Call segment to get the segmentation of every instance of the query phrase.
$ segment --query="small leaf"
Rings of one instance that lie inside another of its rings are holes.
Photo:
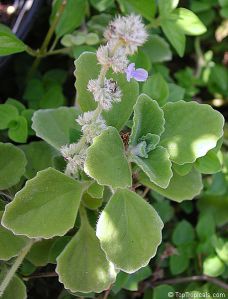
[[[161,27],[165,35],[177,52],[180,57],[183,57],[185,49],[186,38],[185,37],[184,33],[179,27],[173,20],[165,19],[161,22]]]
[[[33,244],[33,245],[26,257],[26,259],[30,261],[31,263],[37,267],[39,267],[47,265],[49,262],[49,254],[51,247],[54,243],[57,240],[53,239],[49,239],[47,240],[42,240]]]
[[[160,15],[165,16],[169,16],[172,11],[176,8],[179,2],[179,0],[158,0],[158,6],[160,14]]]
[[[140,2],[137,0],[128,0],[127,3],[131,5],[133,9],[148,20],[152,20],[154,17],[156,10],[156,4],[155,0],[141,0]]]
[[[182,248],[178,248],[178,250],[177,254],[172,255],[169,260],[169,264],[170,270],[173,275],[181,274],[182,273],[188,268],[189,264],[189,259],[187,255],[180,249]]]
[[[143,47],[143,51],[147,54],[150,59],[151,63],[156,63],[160,62],[169,61],[172,59],[172,53],[169,44],[161,37],[159,35],[151,34],[148,40]]]
[[[8,55],[17,53],[22,52],[26,50],[26,45],[19,39],[13,33],[8,27],[4,26],[4,28],[1,24],[0,31],[0,56]]]
[[[145,266],[149,263],[150,259],[155,255],[157,248],[161,241],[161,231],[163,227],[163,223],[155,210],[142,198],[137,194],[126,189],[121,189],[116,191],[102,212],[97,225],[97,235],[100,240],[102,249],[104,250],[108,258],[116,267],[125,272],[132,273]]]
[[[220,160],[217,153],[213,150],[210,150],[206,155],[202,157],[197,159],[194,165],[198,171],[199,171],[204,174],[212,174],[221,171],[222,167]]]
[[[200,214],[199,220],[196,227],[197,234],[199,238],[201,241],[205,241],[209,239],[214,233],[215,235],[215,227],[216,227],[213,215],[210,213],[203,213],[205,214]]]
[[[5,228],[1,225],[0,226],[0,233],[1,237],[0,248],[0,260],[8,260],[18,255],[18,254],[21,250],[26,244],[27,240],[25,237],[20,236],[16,236],[10,231]],[[0,220],[2,217],[3,212],[0,212]]]
[[[184,200],[189,200],[193,198],[199,194],[203,187],[202,182],[202,178],[199,172],[193,169],[193,170],[186,175],[182,176],[178,175],[173,169],[173,177],[171,178],[169,186],[165,189],[163,189],[152,183],[149,179],[145,174],[141,172],[139,176],[139,181],[143,184],[154,190],[164,196],[168,198],[178,202],[182,202]]]
[[[185,89],[180,86],[177,85],[173,83],[168,83],[169,92],[169,96],[167,101],[170,102],[175,102],[180,101],[184,99],[185,91]]]
[[[71,134],[72,130],[80,132],[80,127],[75,120],[79,114],[79,111],[72,107],[72,108],[65,107],[62,107],[55,109],[39,110],[35,112],[32,119],[33,123],[32,127],[35,132],[37,136],[41,138],[54,147],[59,151],[60,147],[71,142]]]
[[[134,114],[132,132],[131,131],[130,142],[131,144],[136,145],[141,137],[145,136],[149,133],[159,135],[159,136],[163,133],[164,129],[164,115],[162,110],[159,106],[156,101],[154,101],[148,96],[144,94],[141,94],[138,98],[138,99],[134,107]]]
[[[203,263],[203,272],[204,274],[212,277],[216,277],[221,275],[225,270],[225,266],[223,262],[221,261],[219,257],[215,255],[211,255],[206,258]]]
[[[89,187],[87,190],[87,193],[91,196],[95,198],[102,198],[103,196],[104,190],[104,186],[102,186],[98,184],[95,182],[93,182]]]
[[[19,182],[20,179],[25,172],[25,167],[27,162],[24,154],[22,150],[21,150],[15,146],[9,143],[0,143],[0,190],[3,190],[8,188],[14,185]]]
[[[59,276],[59,281],[63,283],[66,289],[69,289],[73,292],[84,292],[82,293],[94,292],[98,293],[109,288],[111,284],[115,281],[116,273],[114,267],[106,258],[105,254],[100,247],[100,243],[92,227],[86,222],[84,222],[79,230],[62,252],[57,259],[57,266],[56,271]]]
[[[115,74],[110,71],[107,75],[107,78],[112,78],[117,81],[119,87],[122,93],[121,103],[114,103],[112,109],[106,112],[103,112],[103,116],[106,121],[107,125],[115,127],[119,130],[121,130],[128,120],[132,113],[133,107],[137,99],[139,91],[139,87],[137,82],[133,80],[130,82],[128,82],[123,74]],[[97,107],[97,103],[95,102],[92,94],[87,90],[87,86],[90,79],[97,79],[100,71],[100,66],[97,61],[96,54],[89,52],[84,52],[75,62],[76,70],[75,72],[76,82],[75,86],[77,91],[77,102],[82,110],[83,111],[89,111],[93,110]]]
[[[60,37],[67,33],[71,32],[81,25],[85,17],[86,9],[86,1],[84,0],[67,0],[66,5],[58,23],[55,30],[58,37]],[[60,5],[62,4],[62,0],[56,0],[53,5],[52,11],[51,20],[52,21],[58,10]]]
[[[7,129],[9,126],[10,122],[17,118],[18,114],[18,113],[17,109],[13,106],[9,104],[0,104],[0,130]]]
[[[54,236],[63,236],[68,230],[74,226],[82,194],[82,187],[80,183],[52,168],[48,168],[48,169],[38,172],[36,177],[28,181],[23,189],[17,193],[14,200],[6,206],[6,209],[2,221],[3,225],[11,230],[16,234],[22,234],[32,238],[41,237],[46,238],[50,238]]]
[[[52,83],[45,92],[40,100],[40,107],[44,109],[52,108],[56,108],[64,105],[65,99],[64,94],[63,94],[61,85],[54,83],[54,84]]]
[[[21,103],[21,102],[17,100],[12,98],[8,98],[6,102],[4,103],[7,104],[8,104],[15,107],[18,111],[20,113],[27,108]]]
[[[163,107],[165,119],[165,130],[161,137],[161,145],[167,148],[170,155],[170,159],[174,162],[178,164],[192,163],[198,158],[204,156],[208,151],[216,146],[218,140],[222,137],[223,133],[224,118],[221,114],[208,105],[204,104],[199,104],[195,102],[188,102],[180,101],[175,103],[168,103]]]
[[[27,141],[28,133],[28,124],[26,118],[22,116],[17,116],[9,125],[8,135],[10,139],[16,142],[20,143],[24,143]]]
[[[178,175],[183,176],[187,175],[192,169],[193,168],[193,164],[192,163],[188,163],[181,165],[173,163],[173,165],[172,163],[174,169]]]
[[[178,8],[171,14],[174,15],[177,17],[176,23],[183,31],[186,35],[191,35],[195,36],[200,35],[206,32],[207,30],[205,26],[197,16],[191,11],[185,8]]]
[[[123,188],[131,185],[131,173],[129,165],[124,152],[124,147],[121,139],[118,132],[115,128],[110,127],[102,132],[101,135],[95,138],[92,145],[88,148],[87,153],[87,157],[85,163],[85,171],[89,176],[93,178],[101,185],[107,185],[113,188]]]
[[[160,106],[161,106],[165,105],[169,96],[169,89],[168,85],[160,73],[156,73],[158,74],[155,74],[150,78],[143,84],[143,92],[158,102]]]
[[[167,294],[171,294],[173,298],[175,294],[175,290],[172,286],[165,284],[161,284],[163,285],[158,286],[153,289],[153,295],[153,299],[163,299],[167,297]],[[148,297],[148,298],[152,298],[152,297]]]
[[[188,243],[191,243],[194,239],[194,230],[192,226],[188,221],[184,220],[182,220],[182,221],[178,223],[173,232],[172,237],[172,242],[177,246]]]
[[[148,158],[142,158],[137,156],[133,156],[131,157],[132,161],[136,163],[148,176],[150,180],[150,181],[163,188],[169,187],[168,186],[171,178],[173,174],[171,168],[172,164],[170,160],[169,159],[169,155],[166,149],[162,147],[158,146],[157,148],[153,150],[148,154]]]

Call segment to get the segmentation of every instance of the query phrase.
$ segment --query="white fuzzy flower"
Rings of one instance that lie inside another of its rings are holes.
[[[105,121],[102,117],[103,116],[94,117],[94,111],[89,111],[91,112],[86,112],[82,115],[78,117],[77,121],[82,127],[82,131],[84,136],[85,136],[87,143],[91,144],[92,143],[94,138],[99,135],[101,134],[101,132],[107,128]]]
[[[79,153],[74,155],[74,156],[67,159],[67,166],[65,170],[65,174],[70,176],[77,177],[80,170],[83,170],[86,157],[86,150],[84,147]]]
[[[121,91],[118,86],[116,81],[111,78],[112,79],[106,79],[105,77],[103,87],[101,86],[100,85],[99,79],[95,80],[90,80],[88,84],[88,90],[93,93],[95,101],[100,103],[101,107],[105,110],[109,110],[112,108],[112,104],[115,102],[120,102],[122,94]]]
[[[72,143],[74,144],[65,145],[60,148],[60,151],[63,157],[67,160],[72,157],[73,157],[75,153],[77,150],[77,143]]]
[[[147,39],[148,35],[146,31],[145,27],[140,16],[135,15],[131,14],[133,15],[121,17],[123,16],[121,16],[117,17],[114,21],[111,21],[109,25],[104,34],[104,36],[106,40],[114,42],[114,41],[118,42],[119,41],[124,45],[126,49],[126,53],[131,55],[135,53],[136,52],[138,47],[145,43]]]
[[[123,73],[127,67],[129,63],[126,53],[126,49],[122,47],[118,47],[117,49],[114,49],[115,45],[111,42],[104,46],[100,46],[97,51],[97,58],[99,63],[113,69],[114,72],[119,72]]]

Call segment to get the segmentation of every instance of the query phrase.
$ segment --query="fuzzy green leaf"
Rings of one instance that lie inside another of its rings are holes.
[[[195,165],[196,169],[200,171],[201,173],[206,174],[212,174],[221,171],[222,166],[219,158],[217,153],[213,150],[210,150],[206,155],[202,157],[197,159],[194,165]]]
[[[32,127],[36,134],[38,136],[57,149],[58,149],[62,146],[71,142],[71,136],[72,132],[76,132],[76,133],[80,131],[80,126],[76,123],[75,119],[76,119],[80,112],[74,108],[60,107],[61,108],[53,109],[39,110],[35,112],[32,119],[33,123]]]
[[[101,214],[97,226],[97,235],[100,240],[102,249],[104,250],[109,260],[118,268],[128,273],[132,273],[145,266],[149,263],[150,259],[155,255],[157,248],[161,241],[161,231],[163,227],[163,223],[155,210],[137,194],[126,189],[122,189],[116,191]]]
[[[186,175],[182,176],[178,175],[173,169],[173,177],[171,178],[169,186],[165,189],[163,189],[152,183],[149,179],[144,173],[140,173],[139,180],[140,182],[164,196],[175,201],[180,202],[184,200],[189,200],[193,198],[200,193],[201,190],[203,186],[202,183],[202,178],[199,172],[193,169],[193,170]]]
[[[8,188],[14,185],[19,182],[20,179],[25,172],[25,167],[27,162],[24,154],[22,150],[21,150],[15,146],[9,143],[0,143],[0,190],[3,190]]]
[[[157,102],[153,100],[148,96],[144,94],[141,94],[138,98],[138,99],[134,107],[134,114],[132,132],[131,131],[130,142],[131,144],[136,145],[141,137],[145,136],[149,133],[158,135],[160,136],[164,130],[164,122],[165,124],[164,114],[162,110],[159,106]]]
[[[73,227],[76,217],[82,194],[82,185],[78,182],[56,170],[49,168],[48,169],[38,172],[36,177],[26,182],[25,187],[17,193],[14,200],[6,206],[6,209],[2,221],[4,226],[11,230],[16,234],[22,234],[32,238],[41,237],[46,238],[50,238],[54,236],[63,236],[69,229]]]
[[[115,281],[116,273],[113,265],[106,258],[105,254],[102,250],[98,239],[95,234],[95,232],[88,222],[84,222],[79,230],[69,243],[68,243],[63,251],[57,259],[57,266],[56,271],[59,275],[59,279],[64,285],[66,289],[69,289],[73,292],[80,292],[87,293],[92,291],[97,293],[109,288],[110,285]]]
[[[170,155],[170,159],[174,162],[178,164],[192,163],[198,158],[204,156],[208,151],[216,146],[217,142],[223,134],[224,117],[220,113],[214,110],[211,106],[194,102],[188,102],[180,101],[173,103],[168,103],[163,107],[165,118],[165,130],[161,137],[161,145],[167,148]]]
[[[112,78],[117,81],[118,85],[122,91],[122,95],[121,102],[113,104],[112,110],[103,113],[103,117],[105,118],[107,125],[115,127],[119,130],[122,129],[125,124],[129,118],[131,114],[138,95],[139,91],[138,83],[132,79],[129,83],[123,74],[115,74],[110,71],[106,78]],[[93,98],[93,95],[87,90],[87,86],[90,79],[97,79],[99,74],[100,70],[95,53],[85,52],[75,61],[76,71],[75,70],[77,97],[77,101],[83,111],[90,111],[95,109],[97,105]]]
[[[120,137],[118,131],[114,128],[110,127],[102,132],[101,135],[95,138],[92,144],[87,151],[87,157],[85,163],[85,171],[89,176],[93,178],[101,185],[107,185],[113,188],[123,188],[131,185],[131,173],[128,162],[125,156],[123,143]]]
[[[26,244],[27,240],[27,238],[20,236],[16,236],[10,231],[1,225],[0,226],[0,234],[1,238],[0,247],[0,260],[8,260],[12,258],[13,257],[17,256],[17,255],[20,251]],[[2,217],[3,212],[1,210],[0,215],[0,220]]]
[[[170,160],[169,159],[169,155],[166,149],[160,146],[157,147],[157,148],[153,150],[148,154],[148,158],[143,158],[136,156],[132,156],[132,161],[136,163],[148,176],[150,180],[150,181],[163,188],[169,187],[168,186],[171,178],[173,174],[171,168],[172,164]]]

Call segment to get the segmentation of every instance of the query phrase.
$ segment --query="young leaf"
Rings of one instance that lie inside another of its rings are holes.
[[[219,158],[216,152],[212,149],[206,155],[202,157],[197,159],[194,165],[199,172],[206,174],[212,174],[221,171],[222,166]]]
[[[202,178],[199,172],[193,169],[193,170],[186,175],[182,176],[178,175],[173,169],[173,176],[170,181],[169,186],[165,189],[163,189],[152,183],[149,179],[145,174],[141,172],[139,176],[139,181],[143,184],[154,190],[164,196],[168,198],[178,202],[182,202],[184,200],[190,200],[199,194],[203,186],[202,182]]]
[[[26,118],[22,116],[17,116],[9,125],[8,135],[10,139],[16,142],[20,143],[24,143],[27,141],[28,133],[28,124]]]
[[[14,275],[12,279],[6,289],[4,293],[1,297],[1,299],[10,299],[14,298],[21,299],[26,299],[27,297],[26,291],[26,287],[23,281],[16,275]],[[2,275],[1,273],[1,277],[2,279]],[[1,278],[0,282],[2,280]]]
[[[54,243],[57,240],[54,238],[52,239],[47,239],[38,241],[40,242],[35,242],[29,252],[26,256],[26,259],[30,261],[31,263],[37,267],[39,267],[47,265],[49,262],[49,254],[51,247]]]
[[[225,270],[225,266],[221,259],[216,255],[211,255],[206,258],[203,263],[203,272],[204,274],[212,277],[216,277],[221,275]]]
[[[165,35],[177,52],[180,57],[183,57],[185,49],[185,46],[186,40],[184,32],[180,28],[173,20],[165,19],[161,21],[161,27]]]
[[[187,175],[192,169],[193,168],[193,164],[192,163],[188,163],[181,165],[173,163],[173,165],[172,163],[174,169],[178,175],[183,176]]]
[[[0,56],[8,55],[17,53],[22,52],[26,50],[26,45],[19,39],[14,35],[10,29],[5,26],[2,26],[1,24],[0,31]]]
[[[41,237],[46,238],[51,238],[54,236],[63,236],[68,230],[74,226],[82,194],[82,186],[80,183],[52,168],[48,168],[48,169],[38,172],[36,177],[28,181],[23,189],[17,193],[14,200],[6,206],[6,209],[2,221],[3,225],[11,230],[16,234],[22,234],[32,238],[37,238]]]
[[[177,17],[176,23],[186,35],[191,35],[195,36],[200,35],[206,32],[207,30],[205,26],[195,14],[191,11],[185,8],[178,8],[171,14],[174,15]]]
[[[133,8],[137,12],[148,20],[152,20],[154,17],[156,10],[156,4],[155,0],[140,0],[142,1],[134,0],[128,0],[127,3],[129,3]]]
[[[134,114],[132,132],[131,131],[130,142],[131,144],[136,145],[141,137],[145,136],[149,133],[159,135],[159,136],[163,133],[164,129],[164,125],[165,121],[163,112],[161,108],[159,106],[156,101],[154,101],[148,96],[144,94],[141,94],[138,98],[138,99],[134,107]]]
[[[101,133],[102,134],[94,139],[94,141],[87,151],[87,157],[85,163],[85,171],[89,176],[93,178],[101,185],[107,185],[113,188],[123,188],[131,185],[131,173],[129,165],[127,160],[125,156],[123,143],[120,137],[118,131],[114,128],[110,127]]]
[[[113,265],[106,258],[105,254],[102,250],[98,239],[93,229],[88,222],[83,222],[81,228],[67,245],[57,259],[57,266],[56,271],[59,276],[59,281],[63,283],[66,289],[69,289],[73,292],[80,292],[87,293],[92,291],[98,293],[109,288],[111,284],[115,281],[116,273]]]
[[[192,163],[198,158],[204,156],[208,151],[216,146],[217,142],[223,134],[224,117],[210,106],[205,104],[199,104],[195,102],[188,102],[180,101],[175,103],[167,103],[163,108],[166,122],[165,123],[165,130],[161,137],[161,145],[167,148],[170,155],[170,159],[174,162],[178,164]]]
[[[163,188],[167,188],[169,184],[171,178],[173,174],[171,168],[172,164],[170,160],[169,159],[169,155],[166,149],[160,146],[157,147],[157,148],[148,153],[148,158],[143,158],[136,156],[132,156],[132,161],[136,163],[148,176],[150,180],[150,181]]]
[[[179,2],[179,0],[158,0],[158,6],[160,15],[163,17],[169,16],[172,11],[176,8]]]
[[[75,120],[79,114],[78,110],[72,107],[72,108],[65,107],[62,107],[55,109],[39,110],[35,112],[32,119],[33,123],[32,127],[35,132],[37,136],[41,138],[54,147],[59,151],[60,147],[71,142],[71,135],[72,131],[77,131],[79,134],[80,127]]]
[[[172,237],[172,242],[177,246],[190,243],[194,240],[194,231],[193,227],[188,221],[184,220],[182,220],[182,221],[178,223],[173,232]]]
[[[7,129],[9,126],[10,122],[12,122],[16,117],[17,119],[18,114],[18,110],[13,105],[7,104],[0,104],[0,130]]]
[[[180,249],[182,248],[178,248],[178,253],[171,256],[169,260],[169,264],[170,270],[173,275],[181,274],[182,273],[188,268],[189,264],[189,259],[185,252],[182,252],[184,251]]]
[[[155,210],[142,198],[135,193],[126,189],[119,189],[114,194],[101,214],[97,226],[97,235],[100,240],[102,249],[104,250],[108,258],[116,267],[125,272],[132,273],[145,266],[149,263],[150,259],[155,255],[157,248],[161,241],[161,231],[163,227],[163,223]]]
[[[10,231],[5,228],[1,225],[0,226],[0,233],[1,237],[0,248],[0,260],[8,260],[12,258],[13,257],[17,256],[21,249],[26,245],[27,240],[28,239],[22,236],[16,236]],[[0,215],[0,220],[2,217],[3,212],[1,210]]]
[[[0,190],[3,190],[8,188],[14,185],[19,182],[20,179],[25,172],[25,167],[27,162],[24,154],[22,150],[21,150],[15,146],[9,143],[0,143]]]
[[[100,67],[97,62],[96,53],[84,52],[75,62],[76,69],[75,73],[76,81],[75,86],[77,90],[77,101],[82,111],[90,111],[96,108],[97,104],[94,100],[93,95],[87,90],[87,86],[90,79],[97,79],[100,71]],[[120,130],[125,124],[129,118],[132,113],[133,107],[136,101],[139,91],[138,83],[135,81],[128,82],[123,74],[114,74],[111,72],[106,76],[112,78],[117,81],[119,87],[120,87],[122,94],[121,102],[114,104],[111,110],[107,112],[103,112],[103,116],[109,126],[113,126]]]

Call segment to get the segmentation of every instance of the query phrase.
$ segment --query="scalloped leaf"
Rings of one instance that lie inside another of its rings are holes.
[[[161,241],[161,231],[163,227],[163,223],[157,213],[150,204],[149,204],[141,197],[135,193],[126,189],[119,189],[114,194],[102,212],[97,225],[97,235],[101,243],[101,247],[105,252],[109,261],[110,260],[118,269],[128,273],[132,273],[147,265],[152,257],[156,254],[157,248]]]
[[[3,190],[8,188],[14,185],[19,182],[20,179],[25,172],[25,169],[27,162],[25,155],[22,150],[21,150],[12,144],[8,143],[0,143],[0,190]]]
[[[143,158],[136,156],[132,156],[132,161],[138,165],[148,176],[150,180],[150,181],[163,188],[166,188],[169,184],[171,178],[173,174],[171,169],[172,165],[171,161],[169,160],[169,156],[168,151],[164,148],[160,146],[157,147],[157,148],[153,150],[148,154],[148,158]]]
[[[12,258],[13,257],[17,256],[21,249],[26,245],[27,240],[28,239],[22,236],[16,236],[10,231],[5,228],[1,225],[0,226],[0,234],[1,238],[0,247],[0,260],[8,260]],[[0,215],[0,220],[2,217],[3,212],[1,210]]]
[[[81,228],[67,245],[57,259],[57,266],[56,271],[59,276],[59,281],[63,283],[66,289],[69,289],[73,292],[84,292],[82,293],[94,292],[98,293],[109,288],[111,284],[115,281],[116,276],[116,272],[112,263],[107,260],[105,254],[102,250],[98,239],[96,236],[95,232],[88,222],[83,222]]]
[[[87,174],[98,182],[98,184],[103,185],[111,186],[113,188],[122,188],[126,187],[131,186],[131,173],[129,164],[125,155],[123,142],[122,141],[117,130],[113,127],[109,127],[109,128],[102,132],[99,136],[95,138],[92,145],[88,148],[87,153],[87,157],[85,163],[85,171]]]
[[[130,143],[134,145],[138,143],[138,141],[141,137],[145,136],[149,133],[154,134],[160,136],[164,130],[164,126],[165,122],[163,110],[159,107],[158,103],[145,94],[141,94],[138,98],[136,103],[134,107],[134,112],[133,125],[131,134],[130,139]]]
[[[80,113],[76,108],[72,107],[71,108],[65,107],[61,107],[56,109],[49,109],[39,110],[34,113],[32,119],[33,123],[31,128],[36,132],[36,136],[41,138],[54,147],[59,150],[62,145],[68,144],[72,142],[72,136],[79,137],[81,133],[80,132],[81,128],[76,122],[75,120]]]
[[[38,172],[35,178],[27,181],[25,187],[17,193],[14,200],[6,206],[5,212],[3,216],[2,222],[5,227],[11,230],[16,234],[25,235],[31,238],[37,238],[41,237],[46,238],[51,238],[54,236],[63,236],[67,231],[73,227],[76,219],[77,213],[81,198],[83,189],[80,183],[58,171],[52,168],[48,168],[45,170]]]
[[[137,99],[139,92],[139,87],[137,82],[131,79],[131,82],[127,82],[125,75],[121,74],[115,74],[110,71],[107,75],[107,78],[112,78],[117,81],[118,85],[122,92],[122,98],[120,103],[114,103],[112,109],[109,111],[101,113],[106,121],[107,125],[115,127],[120,131],[126,123],[130,116],[133,110],[133,107]],[[76,81],[75,85],[77,92],[77,101],[83,112],[84,111],[90,111],[95,109],[97,105],[93,98],[93,95],[87,90],[87,86],[90,79],[97,79],[100,71],[100,66],[97,61],[96,54],[89,52],[84,52],[75,62],[76,69],[75,73]]]
[[[195,102],[188,102],[180,101],[173,103],[168,103],[163,107],[165,118],[165,130],[161,137],[161,141],[160,144],[167,149],[170,155],[170,159],[174,162],[178,164],[193,163],[196,159],[205,155],[208,151],[216,146],[217,142],[223,134],[224,117],[210,106],[205,104],[199,104]]]
[[[168,198],[178,202],[182,202],[184,200],[190,200],[192,199],[199,194],[203,187],[202,181],[202,177],[200,173],[196,170],[194,169],[186,175],[184,176],[178,175],[174,169],[173,172],[173,177],[171,178],[169,186],[165,189],[163,189],[152,183],[146,175],[142,172],[139,175],[139,181],[144,185],[154,190],[164,196]]]

